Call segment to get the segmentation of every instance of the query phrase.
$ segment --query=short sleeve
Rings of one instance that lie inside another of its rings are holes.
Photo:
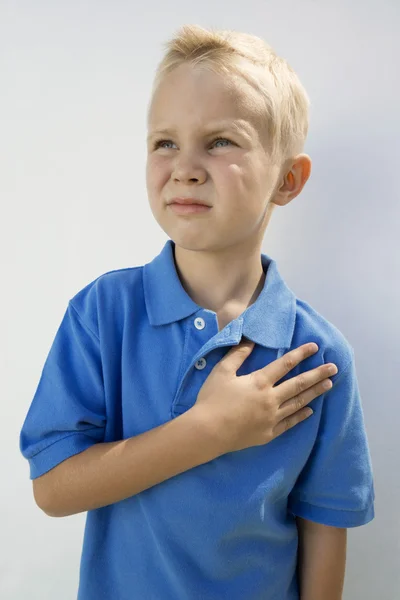
[[[322,524],[343,528],[354,527],[366,524],[374,518],[374,491],[373,474],[354,360],[354,352],[352,358],[342,373],[338,372],[331,388],[324,398],[317,437],[312,451],[289,496],[288,507],[291,514]]]
[[[70,301],[57,332],[44,365],[38,385],[20,433],[20,451],[30,464],[30,479],[37,478],[68,458],[83,451],[94,444],[103,441],[106,421],[104,388],[99,338],[84,322]]]

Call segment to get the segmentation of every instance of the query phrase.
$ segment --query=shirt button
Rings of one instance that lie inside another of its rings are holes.
[[[197,360],[195,364],[196,369],[200,370],[204,369],[207,363],[207,362],[204,358],[200,358],[202,359]]]
[[[205,322],[203,318],[199,317],[194,320],[195,327],[200,330],[204,329],[205,325]]]

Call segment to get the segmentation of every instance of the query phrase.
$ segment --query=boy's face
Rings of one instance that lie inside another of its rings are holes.
[[[177,245],[190,250],[218,250],[237,245],[260,246],[269,217],[268,202],[273,194],[280,175],[280,165],[272,165],[263,143],[263,128],[259,125],[256,108],[261,102],[257,95],[245,83],[231,77],[223,77],[184,63],[165,77],[154,94],[149,112],[146,181],[150,207],[159,225]],[[182,215],[175,214],[167,202],[174,197],[192,197],[200,199],[213,208],[205,212]],[[161,129],[169,132],[157,133]],[[237,123],[241,129],[235,129]]]

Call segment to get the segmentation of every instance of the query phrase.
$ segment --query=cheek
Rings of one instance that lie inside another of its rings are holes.
[[[236,219],[251,220],[258,219],[264,205],[263,192],[261,182],[260,170],[254,169],[253,165],[249,164],[242,165],[234,164],[230,164],[226,172],[228,174],[224,183],[225,196],[229,198],[229,207],[235,206],[234,213]]]
[[[165,171],[165,166],[162,161],[155,157],[151,157],[147,159],[146,168],[146,180],[147,188],[153,190],[157,189],[162,185],[164,180],[167,176]]]
[[[225,189],[229,189],[230,193],[236,195],[242,192],[244,185],[244,181],[245,175],[242,168],[238,164],[232,163],[228,165],[225,165],[223,169],[219,171],[219,178]]]
[[[254,180],[251,174],[251,172],[242,165],[234,164],[230,164],[225,171],[224,184],[234,196],[242,197],[251,193],[251,191],[254,187]]]

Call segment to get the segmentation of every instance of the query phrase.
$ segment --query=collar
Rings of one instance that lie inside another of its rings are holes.
[[[285,283],[278,270],[276,262],[267,254],[261,254],[262,265],[266,275],[264,286],[256,301],[250,306],[236,319],[241,327],[241,335],[265,347],[277,349],[290,348],[294,330],[296,314],[296,296]],[[150,324],[154,326],[166,325],[188,317],[200,310],[204,309],[193,301],[182,286],[176,270],[174,255],[175,243],[169,238],[158,256],[143,266],[143,283],[146,308]]]

